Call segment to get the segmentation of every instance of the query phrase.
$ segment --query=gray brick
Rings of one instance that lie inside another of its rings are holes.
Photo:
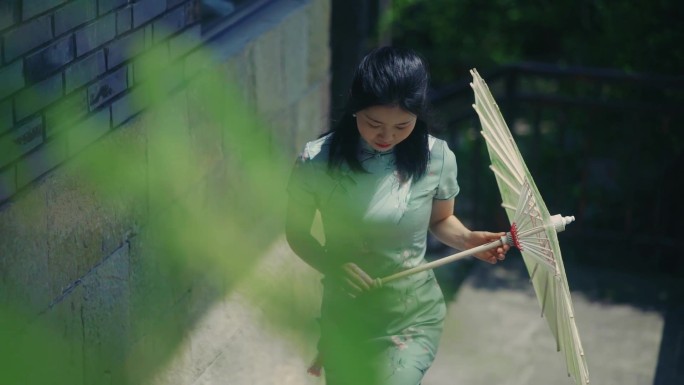
[[[48,77],[57,70],[72,61],[75,56],[75,51],[73,35],[70,35],[58,40],[37,52],[25,58],[25,67],[26,81],[29,83],[34,83],[42,80]]]
[[[35,151],[29,154],[16,164],[16,179],[17,187],[20,188],[28,184],[66,160],[67,156],[67,140],[63,137],[59,137],[54,140],[47,142]]]
[[[144,41],[145,47],[146,49],[150,49],[153,45],[153,25],[154,24],[150,23],[141,28],[142,29],[144,30]]]
[[[106,71],[106,67],[104,50],[99,50],[92,54],[66,68],[64,72],[65,80],[65,93],[67,94],[79,87],[93,80]]]
[[[108,132],[110,129],[110,109],[103,109],[75,126],[66,133],[68,144],[68,155],[73,156]]]
[[[152,19],[162,14],[166,9],[166,3],[162,0],[141,0],[133,4],[133,21],[134,29],[146,23]]]
[[[31,21],[20,26],[5,33],[4,38],[4,49],[5,61],[10,61],[17,57],[46,42],[52,38],[52,25],[50,16],[44,16]]]
[[[10,27],[15,24],[18,20],[19,10],[19,0],[4,0],[0,2],[0,30]]]
[[[89,24],[75,32],[76,46],[76,51],[78,57],[94,49],[115,38],[116,34],[116,13],[112,13],[98,19],[94,22]]]
[[[0,102],[0,134],[1,134],[10,129],[13,125],[13,116],[12,105],[11,100],[8,100]]]
[[[175,6],[182,3],[191,3],[195,0],[189,0],[191,1],[185,0],[168,0],[166,1],[167,5],[167,9],[170,9]]]
[[[127,75],[128,67],[124,66],[96,83],[88,87],[88,100],[90,112],[96,109],[104,103],[108,101],[127,89]]]
[[[36,118],[12,131],[0,138],[0,169],[18,158],[22,155],[27,153],[39,145],[43,142],[43,124],[41,118]]]
[[[191,0],[185,3],[185,9],[186,13],[185,20],[185,25],[188,26],[200,21],[201,19],[201,14],[202,8],[199,0]]]
[[[23,0],[22,5],[22,20],[27,20],[32,17],[44,12],[57,6],[65,2],[67,0]]]
[[[0,170],[0,203],[8,199],[16,193],[15,172],[15,167],[9,167],[3,170]]]
[[[126,4],[127,4],[128,0],[99,0],[99,10],[98,10],[100,15],[104,14],[114,9],[122,6]]]
[[[117,12],[117,35],[120,35],[128,31],[132,28],[132,6],[128,6],[118,11]]]
[[[168,44],[160,44],[137,58],[134,63],[134,76],[137,83],[139,83],[152,77],[161,75],[164,70],[169,66],[169,59]]]
[[[20,59],[0,69],[0,99],[4,98],[9,95],[23,88],[25,84],[23,73],[23,63]]]
[[[55,35],[58,36],[74,28],[94,19],[97,15],[96,4],[96,0],[79,0],[72,2],[61,8],[54,13],[54,27]]]
[[[169,48],[171,60],[174,60],[181,56],[183,56],[199,45],[201,42],[201,25],[196,25],[184,31],[180,34],[170,39],[169,44]]]
[[[63,94],[62,83],[62,76],[61,73],[49,78],[29,88],[24,89],[17,94],[15,101],[15,111],[17,120],[21,120],[25,118],[39,110],[60,99]]]
[[[124,123],[147,107],[149,101],[147,98],[147,94],[148,90],[144,87],[137,87],[133,90],[112,103],[111,107],[112,119],[112,126],[117,127]]]
[[[110,45],[106,48],[107,56],[107,65],[108,69],[114,68],[123,62],[128,60],[144,51],[144,30],[138,30],[123,37],[109,44]]]
[[[172,11],[153,23],[153,41],[155,44],[160,41],[165,39],[183,29],[185,22],[186,11],[184,7],[179,7]]]
[[[45,122],[46,136],[49,138],[69,127],[88,114],[87,90],[83,89],[64,98],[53,107],[49,108],[45,113]]]

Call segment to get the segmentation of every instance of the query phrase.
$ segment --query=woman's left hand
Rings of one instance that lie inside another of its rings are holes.
[[[466,248],[469,249],[488,243],[499,240],[501,237],[507,234],[503,232],[499,233],[494,233],[483,231],[471,231],[466,238]],[[483,261],[494,264],[505,259],[506,254],[510,247],[509,245],[505,244],[502,246],[481,252],[473,255]]]

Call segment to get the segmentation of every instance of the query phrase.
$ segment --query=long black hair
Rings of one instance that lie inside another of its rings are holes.
[[[372,106],[396,106],[417,116],[415,127],[409,136],[394,148],[397,169],[404,181],[410,178],[418,179],[425,174],[429,160],[427,115],[429,106],[427,93],[429,76],[426,63],[418,54],[409,49],[394,47],[381,47],[373,50],[362,59],[355,73],[344,112],[332,131],[328,167],[332,170],[337,169],[345,161],[353,171],[365,171],[357,156],[360,137],[354,116],[356,112]]]

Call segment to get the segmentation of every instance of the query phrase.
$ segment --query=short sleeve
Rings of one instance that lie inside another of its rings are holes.
[[[449,148],[446,142],[442,141],[443,157],[442,167],[436,193],[433,199],[446,200],[456,197],[460,190],[457,179],[457,167],[456,158],[453,152]]]
[[[290,200],[299,204],[312,206],[315,205],[315,193],[313,181],[314,180],[313,167],[307,145],[296,160],[291,173],[287,187],[287,190]]]

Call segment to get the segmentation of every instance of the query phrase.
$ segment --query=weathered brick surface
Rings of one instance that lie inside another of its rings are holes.
[[[104,109],[95,114],[90,116],[67,131],[67,136],[69,156],[73,156],[98,139],[108,132],[110,128],[110,113],[109,109]]]
[[[146,23],[152,19],[162,14],[166,10],[166,5],[164,1],[160,0],[140,0],[133,4],[133,23],[134,29]]]
[[[43,123],[41,118],[36,118],[26,123],[1,137],[0,138],[0,167],[3,167],[22,155],[27,153],[39,145],[43,142]]]
[[[111,69],[119,65],[125,61],[143,52],[145,47],[144,44],[144,30],[137,30],[118,39],[109,44],[106,49],[107,57],[107,68]]]
[[[16,167],[8,167],[0,170],[0,202],[4,201],[10,197],[16,192],[15,173]]]
[[[23,63],[20,59],[1,68],[0,69],[0,99],[1,99],[19,90],[24,87]]]
[[[0,30],[10,27],[18,20],[19,0],[7,0],[0,2]]]
[[[26,20],[30,18],[53,8],[58,6],[68,0],[22,0],[22,20]]]
[[[69,63],[75,58],[75,49],[74,40],[72,35],[68,35],[54,42],[37,52],[26,57],[25,64],[26,81],[30,83],[34,83],[42,80],[54,73],[60,68]]]
[[[46,241],[48,224],[45,214],[46,208],[46,189],[43,184],[23,194],[21,199],[17,199],[0,211],[0,272],[0,288],[0,304],[7,304],[20,305],[22,310],[28,314],[34,315],[45,309],[52,297],[49,291],[50,272],[47,261],[49,255]]]
[[[83,285],[80,283],[73,286],[70,292],[65,296],[56,300],[51,308],[41,316],[40,321],[52,326],[54,330],[59,331],[58,335],[61,340],[68,342],[59,346],[58,357],[52,357],[51,363],[58,365],[59,373],[56,378],[65,381],[62,383],[76,384],[80,384],[84,383],[83,377],[84,369],[83,354],[84,356],[84,329],[88,326],[83,324],[82,313],[85,299]]]
[[[88,97],[89,109],[92,111],[96,109],[122,92],[126,90],[128,86],[127,82],[128,78],[127,73],[129,66],[124,66],[88,87]]]
[[[77,56],[80,56],[96,48],[113,39],[116,35],[116,13],[112,13],[100,18],[95,21],[83,27],[75,32],[76,50]]]
[[[98,5],[99,3],[99,8],[98,10],[100,15],[104,14],[114,9],[122,6],[128,3],[128,0],[99,0]]]
[[[169,46],[170,58],[174,60],[186,54],[201,43],[201,25],[196,25],[187,29],[178,35],[170,39]]]
[[[0,102],[0,135],[11,128],[13,124],[13,113],[11,100],[7,100]]]
[[[147,104],[145,100],[145,89],[142,87],[138,87],[133,90],[112,103],[111,107],[112,119],[112,126],[116,128],[134,116],[139,113],[145,108]]]
[[[301,43],[307,41],[309,29],[309,21],[305,13],[298,13],[288,18],[284,23],[281,35],[283,51],[283,64],[282,75],[284,78],[284,87],[287,103],[289,104],[294,102],[302,96],[309,84],[308,79],[308,45]]]
[[[133,6],[129,5],[120,10],[117,11],[117,35],[120,35],[128,31],[132,28],[132,7]]]
[[[54,102],[60,99],[63,94],[62,73],[53,76],[33,86],[26,88],[18,93],[15,100],[15,111],[17,120],[21,120],[36,112]]]
[[[52,27],[51,16],[40,17],[20,25],[4,34],[4,61],[8,62],[38,46],[49,41],[52,37]]]
[[[282,68],[283,54],[283,49],[280,38],[280,31],[274,30],[270,30],[263,35],[254,45],[253,56],[257,113],[260,114],[269,115],[277,111],[284,106],[286,98],[285,93],[284,77],[282,73],[274,69]]]
[[[54,14],[54,27],[55,35],[58,36],[70,30],[94,19],[97,15],[97,5],[96,0],[78,0],[69,3],[57,10]]]
[[[330,71],[331,64],[330,62],[331,56],[329,42],[329,33],[325,30],[330,27],[331,1],[312,1],[307,8],[309,25],[308,38],[308,46],[309,57],[308,64],[309,71],[308,80],[309,84],[314,83],[318,80],[327,76]],[[326,31],[326,33],[320,33],[320,31]]]
[[[88,326],[84,331],[84,380],[88,383],[101,383],[105,382],[122,383],[126,382],[125,372],[119,369],[125,364],[127,346],[126,337],[129,332],[128,328],[130,323],[129,302],[130,293],[129,288],[129,259],[128,244],[124,244],[110,256],[103,261],[93,272],[85,277],[82,284],[84,297],[82,312],[83,322]]]
[[[139,83],[152,77],[163,75],[169,64],[169,50],[167,44],[160,44],[137,58],[134,63],[135,82]]]
[[[17,188],[21,188],[28,184],[66,160],[67,156],[67,143],[65,137],[59,137],[46,143],[35,151],[31,153],[16,165]]]
[[[65,82],[65,93],[69,93],[75,89],[86,84],[106,72],[106,67],[104,50],[99,50],[94,53],[85,57],[81,60],[66,68],[64,72]]]
[[[155,44],[162,40],[179,31],[185,26],[186,18],[186,8],[182,6],[166,14],[161,18],[153,23],[153,41]]]
[[[84,117],[89,111],[87,97],[87,89],[82,89],[69,95],[61,100],[45,112],[46,134],[48,138],[63,131],[63,130],[72,126],[74,122]]]

